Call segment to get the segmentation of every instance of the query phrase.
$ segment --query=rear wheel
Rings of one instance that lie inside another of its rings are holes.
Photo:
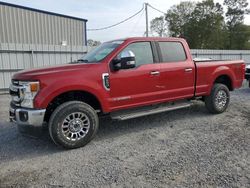
[[[49,124],[49,132],[52,139],[56,144],[64,147],[70,149],[81,147],[87,144],[95,135],[98,129],[99,123],[97,114],[93,108],[87,104],[82,102],[76,101],[70,101],[72,102],[67,102],[59,106],[53,113],[50,119]]]
[[[210,95],[205,97],[205,104],[209,112],[213,113],[214,114],[218,114],[223,112],[227,109],[230,99],[230,95],[228,87],[223,84],[221,84],[217,83],[219,84],[214,84]]]

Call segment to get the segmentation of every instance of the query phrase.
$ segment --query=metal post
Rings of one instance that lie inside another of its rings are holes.
[[[31,52],[31,68],[32,68],[36,67],[34,65],[34,52],[31,48],[30,54]]]
[[[72,36],[70,32],[70,62],[73,62],[72,51],[72,44],[73,46],[72,41]]]
[[[148,34],[148,3],[145,3],[145,8],[146,22],[146,37],[150,36]]]

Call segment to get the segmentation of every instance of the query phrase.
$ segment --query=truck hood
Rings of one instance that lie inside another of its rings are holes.
[[[51,66],[49,67],[32,69],[20,71],[16,73],[13,77],[13,79],[20,80],[39,80],[41,77],[51,75],[58,75],[58,74],[62,75],[68,72],[73,72],[86,70],[91,68],[97,64],[95,63],[90,64],[82,63],[78,63],[76,64],[67,64],[55,66]]]

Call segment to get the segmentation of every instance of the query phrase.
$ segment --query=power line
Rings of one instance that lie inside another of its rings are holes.
[[[135,32],[135,28],[139,25],[138,24],[141,20],[141,19],[145,12],[145,10],[144,8],[142,12],[139,16],[139,17],[133,26],[130,32],[129,31],[130,35],[134,30]]]
[[[150,4],[148,4],[148,6],[157,11],[164,14],[168,14],[154,7]]]
[[[137,12],[129,17],[115,24],[108,26],[100,28],[88,29],[86,30],[89,31],[97,31],[109,29],[113,27],[117,26],[123,23],[128,21],[129,20],[133,18],[145,10],[145,8],[147,9],[147,6],[148,6],[153,9],[163,14],[168,14],[162,11],[157,8],[156,8],[150,4],[146,3],[143,3],[143,7]],[[146,14],[146,19],[148,18]],[[146,28],[148,27],[147,25]],[[146,13],[147,11],[146,9]]]
[[[144,5],[143,3],[143,7],[137,12],[131,16],[115,24],[108,26],[100,28],[88,29],[86,30],[89,31],[95,31],[104,30],[114,27],[123,23],[131,19],[136,16],[144,10]]]

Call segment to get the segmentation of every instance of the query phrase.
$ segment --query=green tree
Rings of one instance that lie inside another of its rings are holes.
[[[189,20],[187,28],[186,37],[189,42],[191,47],[195,48],[204,49],[210,49],[214,48],[219,49],[223,49],[224,47],[225,35],[225,26],[223,14],[223,10],[222,6],[218,3],[214,3],[214,1],[212,0],[204,0],[203,2],[197,3],[195,8],[191,15],[191,19]]]
[[[212,0],[203,0],[202,2],[196,3],[191,2],[187,1],[174,6],[169,9],[166,15],[166,19],[170,35],[176,37],[183,37],[188,41],[191,48],[215,48],[220,49],[224,48],[225,44],[224,45],[225,37],[225,24],[223,16],[223,10],[222,6],[218,3],[216,3]]]
[[[222,5],[211,0],[204,0],[201,2],[196,3],[189,1],[181,2],[180,4],[172,6],[167,12],[165,16],[166,23],[162,22],[162,17],[156,18],[151,21],[151,30],[161,36],[168,31],[168,35],[175,37],[181,37],[185,38],[188,42],[191,48],[206,49],[204,48],[213,49],[250,49],[250,26],[244,25],[244,18],[246,14],[250,13],[247,0],[224,0],[224,4],[226,8],[226,12],[225,17]]]
[[[172,6],[167,12],[166,16],[165,14],[165,19],[166,19],[169,32],[169,35],[175,37],[180,37],[185,36],[186,26],[188,25],[190,18],[191,20],[191,14],[193,13],[196,4],[193,2],[188,1],[184,1],[177,5]]]
[[[242,24],[237,24],[239,25],[235,25],[235,27],[231,28],[230,32],[228,36],[230,41],[228,48],[231,49],[236,49],[241,50],[250,49],[249,47],[250,33],[249,26]]]
[[[244,22],[245,14],[249,14],[250,10],[248,8],[248,4],[247,0],[224,0],[224,4],[227,8],[226,15],[226,21],[228,33],[228,40],[229,42],[227,48],[232,49],[245,49],[248,42],[250,35],[249,37],[248,27],[244,25]]]
[[[166,22],[164,16],[159,16],[161,17],[157,17],[152,20],[151,19],[150,25],[150,29],[154,36],[155,33],[158,36],[162,37],[167,35],[167,29]]]
[[[230,27],[234,27],[234,26],[239,24],[239,23],[243,24],[244,20],[245,14],[248,14],[250,10],[248,8],[248,4],[247,0],[224,0],[224,5],[227,6],[226,18],[227,24]]]
[[[249,25],[245,25],[246,29],[246,33],[248,36],[248,40],[245,42],[244,49],[248,49],[249,51],[250,47],[250,36],[249,38],[250,34],[250,26]]]

